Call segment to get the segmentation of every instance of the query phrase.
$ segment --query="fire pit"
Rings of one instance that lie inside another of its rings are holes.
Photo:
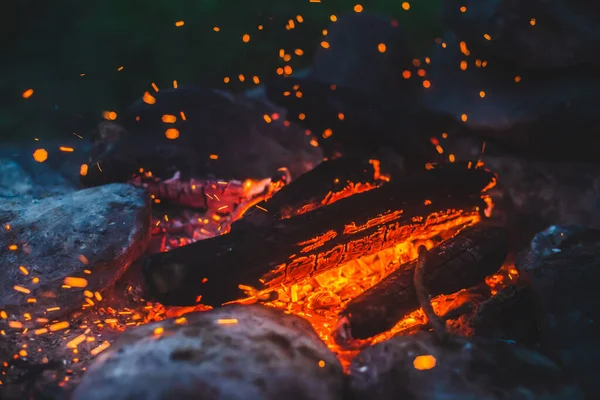
[[[473,102],[468,95],[454,105],[441,95],[429,76],[452,74],[428,59],[413,58],[398,34],[398,22],[357,12],[334,27],[308,75],[273,79],[261,93],[234,94],[194,87],[149,91],[118,118],[108,114],[94,132],[91,147],[76,169],[83,189],[61,182],[44,191],[35,184],[35,174],[15,161],[0,159],[0,208],[0,273],[0,397],[42,399],[397,399],[513,399],[578,399],[595,392],[597,383],[588,370],[594,363],[598,312],[592,283],[598,278],[597,168],[573,163],[552,165],[528,159],[514,149],[554,123],[552,98],[527,115],[507,112],[504,120],[493,112],[486,127],[487,107],[473,106],[475,119],[454,109]],[[339,74],[328,71],[332,49],[345,48],[347,33],[358,28],[374,27],[355,48],[384,55],[371,66],[377,74],[364,74],[374,54],[350,60]],[[487,83],[498,90],[500,111],[515,94],[503,91],[497,79],[477,75],[466,83]],[[466,43],[452,38],[436,43],[470,56]],[[502,57],[508,52],[514,36],[500,40]],[[38,149],[34,155],[36,169],[49,157]],[[537,95],[544,85],[537,82],[528,88]],[[535,68],[537,59],[526,56],[528,68]],[[518,136],[522,131],[533,132],[527,140]],[[549,149],[559,147],[551,134]]]

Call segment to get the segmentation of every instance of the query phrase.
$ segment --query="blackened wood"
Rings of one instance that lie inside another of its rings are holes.
[[[379,169],[378,163],[353,157],[342,157],[340,158],[326,161],[294,180],[293,184],[287,185],[270,198],[259,203],[245,212],[242,218],[233,224],[232,229],[240,229],[268,223],[274,220],[284,219],[310,211],[333,202],[342,197],[346,197],[354,192],[362,192],[378,186],[385,181],[378,179]]]
[[[497,271],[501,266],[507,254],[507,238],[506,231],[499,227],[477,225],[466,229],[453,238],[446,241],[430,250],[427,256],[427,268],[424,272],[423,283],[431,295],[448,294],[470,287],[480,282],[487,276]],[[406,314],[420,307],[419,301],[413,281],[417,260],[413,260],[401,266],[376,285],[348,303],[341,313],[337,332],[336,340],[342,344],[353,339],[365,339],[390,329]]]
[[[291,284],[302,278],[328,270],[364,255],[372,254],[397,243],[417,237],[430,237],[436,225],[451,221],[458,225],[470,221],[464,216],[475,215],[484,207],[480,192],[495,180],[494,174],[482,169],[467,169],[465,165],[452,164],[426,171],[396,183],[390,183],[376,189],[349,197],[313,211],[251,230],[233,230],[228,234],[202,241],[149,257],[145,262],[144,271],[150,296],[166,305],[192,305],[200,295],[204,304],[216,306],[239,298],[244,294],[237,286],[242,284],[261,289],[282,283]]]

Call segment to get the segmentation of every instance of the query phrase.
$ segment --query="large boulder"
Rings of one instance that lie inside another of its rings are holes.
[[[154,178],[167,181],[178,172],[181,180],[236,180],[269,178],[281,167],[287,168],[295,178],[322,161],[322,151],[310,144],[310,139],[299,126],[286,122],[279,109],[257,98],[238,96],[222,91],[193,87],[182,87],[148,94],[135,102],[113,122],[106,121],[99,125],[94,134],[94,144],[87,161],[88,169],[81,177],[82,184],[90,186],[111,182],[124,182],[136,176],[151,173]]]
[[[137,398],[149,400],[204,400],[234,399],[245,400],[315,399],[332,400],[343,399],[343,371],[336,357],[321,340],[306,320],[270,307],[233,305],[209,311],[188,314],[181,318],[168,320],[141,326],[124,334],[107,350],[101,354],[88,370],[81,383],[74,392],[73,400],[123,400]]]
[[[0,309],[19,318],[27,311],[33,318],[46,314],[47,308],[61,308],[50,314],[54,317],[79,307],[84,303],[84,291],[101,291],[115,281],[144,250],[149,240],[150,216],[150,206],[148,197],[143,191],[124,184],[113,184],[38,200],[20,198],[0,201]]]
[[[583,400],[583,395],[577,387],[569,383],[559,367],[540,353],[503,341],[490,341],[485,339],[451,336],[441,339],[427,331],[412,336],[396,337],[364,350],[352,362],[350,373],[350,388],[356,400],[378,399],[383,400],[401,399],[430,400],[456,399],[467,400],[542,399],[549,400],[572,399]]]
[[[541,331],[543,346],[568,369],[585,390],[590,398],[594,398],[600,389],[600,383],[597,377],[597,361],[600,356],[600,337],[599,333],[600,309],[600,301],[597,294],[597,284],[600,280],[600,229],[588,230],[578,227],[552,226],[534,237],[528,249],[515,265],[531,287],[537,312],[536,319]]]

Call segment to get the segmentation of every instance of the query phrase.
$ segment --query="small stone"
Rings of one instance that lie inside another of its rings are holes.
[[[52,312],[51,317],[56,317],[61,314],[80,307],[84,301],[83,291],[101,291],[114,282],[145,249],[149,239],[150,207],[146,194],[141,190],[122,184],[113,184],[38,200],[18,199],[0,201],[0,309],[20,317],[25,311],[34,318],[45,313],[47,308],[61,308]]]
[[[308,322],[300,317],[286,314],[282,310],[256,305],[233,305],[209,311],[186,314],[183,319],[172,319],[141,326],[125,333],[107,350],[100,354],[84,376],[74,393],[73,400],[123,400],[137,398],[149,400],[203,400],[236,399],[243,400],[308,399],[337,400],[343,397],[343,371],[336,357],[319,338]]]
[[[583,399],[581,392],[567,381],[558,366],[541,354],[505,341],[494,341],[456,336],[449,336],[445,342],[440,342],[436,336],[426,331],[410,336],[398,336],[362,351],[352,362],[350,370],[350,389],[354,395],[353,400],[377,399],[382,400],[410,399],[419,400],[467,399],[488,400],[515,399],[543,399],[547,400],[572,399]]]

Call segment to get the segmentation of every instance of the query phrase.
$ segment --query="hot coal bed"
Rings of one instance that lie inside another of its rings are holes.
[[[108,114],[86,149],[72,155],[44,149],[34,153],[22,147],[11,148],[0,160],[0,267],[0,398],[13,399],[562,399],[593,398],[600,388],[594,372],[599,352],[597,284],[600,236],[597,205],[600,200],[593,145],[564,132],[597,127],[597,113],[565,104],[598,100],[592,82],[581,78],[595,61],[577,46],[591,46],[587,41],[558,41],[560,52],[548,47],[546,31],[527,31],[537,24],[526,11],[482,3],[473,6],[478,25],[458,6],[447,12],[449,31],[428,58],[410,56],[397,22],[364,13],[343,16],[329,28],[328,46],[321,46],[309,74],[272,80],[264,89],[239,95],[194,87],[150,91],[117,118]],[[493,8],[485,22],[477,7]],[[549,16],[566,15],[553,9],[543,9]]]

